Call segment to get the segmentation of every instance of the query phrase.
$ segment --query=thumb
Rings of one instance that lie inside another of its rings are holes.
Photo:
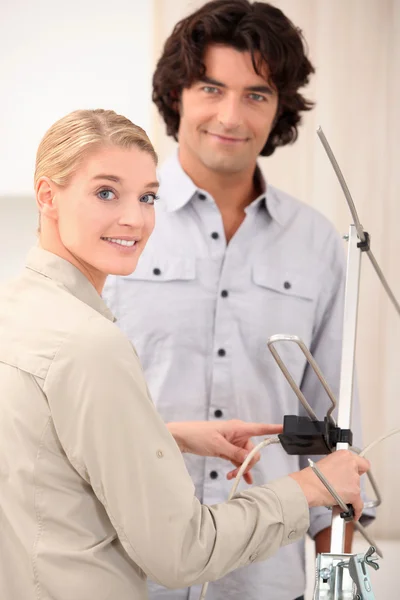
[[[226,459],[234,463],[241,465],[247,457],[249,452],[245,449],[236,446],[227,441],[222,435],[219,441],[219,453],[221,457]]]
[[[369,470],[371,466],[370,462],[366,459],[361,457],[356,456],[357,462],[357,466],[359,475],[361,475],[365,473]]]

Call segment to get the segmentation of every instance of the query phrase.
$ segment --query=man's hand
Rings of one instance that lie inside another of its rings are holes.
[[[240,467],[254,446],[250,438],[260,436],[281,433],[283,429],[281,425],[249,423],[238,420],[220,421],[222,422],[206,421],[182,422],[166,424],[182,452],[190,453],[199,455],[223,458],[231,462],[238,468]],[[244,475],[245,481],[250,485],[253,481],[250,470],[261,457],[258,452],[249,464]],[[236,476],[237,468],[228,473],[227,478],[231,479]]]
[[[370,469],[370,464],[368,460],[362,458],[350,451],[339,450],[325,457],[317,463],[320,470],[329,482],[346,504],[352,504],[355,511],[355,520],[359,519],[361,515],[363,507],[363,503],[360,493],[360,476]],[[315,506],[332,506],[336,504],[334,500],[327,489],[314,473],[310,467],[296,473],[289,475],[298,482],[302,488],[310,507]]]

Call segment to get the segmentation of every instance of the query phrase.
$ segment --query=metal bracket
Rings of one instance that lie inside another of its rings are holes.
[[[375,553],[375,549],[372,545],[365,555],[361,554],[357,555],[349,554],[334,554],[326,553],[318,555],[316,563],[316,585],[314,595],[314,600],[375,600],[367,567],[371,567],[376,570],[380,568],[375,557],[373,561],[372,555]]]
[[[350,557],[348,567],[350,575],[356,586],[356,600],[374,600],[375,598],[372,589],[372,587],[367,568],[367,564],[376,570],[380,569],[378,563],[371,559],[371,557],[375,551],[374,547],[370,547],[365,556],[361,555],[354,555]]]

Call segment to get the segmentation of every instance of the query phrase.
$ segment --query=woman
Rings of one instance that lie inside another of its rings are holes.
[[[249,437],[281,430],[274,426],[235,424],[171,424],[168,429],[158,415],[150,399],[136,353],[119,329],[100,296],[107,274],[127,275],[133,271],[154,225],[153,204],[157,194],[156,155],[145,133],[130,121],[110,111],[75,111],[51,126],[38,148],[35,177],[36,198],[40,213],[39,246],[30,252],[23,275],[3,289],[0,296],[0,595],[6,600],[129,600],[146,598],[146,575],[168,587],[182,587],[217,578],[251,561],[266,559],[282,545],[298,540],[308,528],[308,506],[333,504],[332,498],[308,468],[271,484],[246,490],[229,503],[211,507],[203,506],[197,500],[180,452],[220,453],[239,465],[251,446]],[[362,505],[359,494],[359,474],[368,469],[367,461],[341,451],[321,461],[319,466],[346,502],[353,502],[359,517]]]

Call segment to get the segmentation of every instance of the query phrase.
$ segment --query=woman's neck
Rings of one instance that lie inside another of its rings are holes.
[[[43,231],[43,227],[39,239],[39,246],[43,249],[56,255],[72,264],[74,266],[84,275],[97,291],[99,295],[101,295],[107,276],[91,266],[68,250],[63,244],[59,236],[54,236],[49,232]]]

